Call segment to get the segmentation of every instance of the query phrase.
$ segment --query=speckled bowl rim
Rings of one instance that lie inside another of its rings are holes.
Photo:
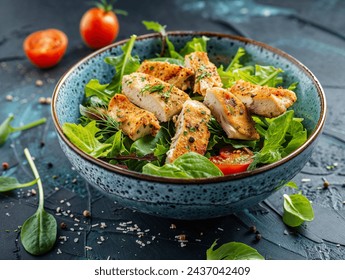
[[[307,140],[303,145],[289,155],[274,163],[263,166],[251,171],[246,171],[241,173],[209,178],[185,179],[162,177],[148,175],[122,168],[92,157],[79,149],[70,142],[64,134],[58,120],[56,109],[56,104],[59,92],[61,87],[73,71],[88,60],[109,49],[125,44],[129,39],[122,40],[94,52],[82,59],[70,68],[60,79],[56,85],[53,94],[51,108],[53,121],[57,132],[63,141],[76,153],[86,160],[108,170],[122,175],[140,180],[149,181],[160,183],[185,185],[188,184],[210,184],[241,179],[263,173],[279,166],[287,162],[301,153],[321,134],[326,118],[326,98],[322,87],[315,75],[304,65],[299,61],[290,55],[279,49],[270,46],[264,43],[254,40],[234,35],[212,32],[180,31],[167,32],[169,36],[191,36],[189,35],[200,36],[217,37],[226,38],[244,43],[258,46],[283,57],[296,66],[308,76],[313,81],[318,93],[321,104],[321,110],[319,119],[316,127]],[[137,41],[160,37],[156,32],[151,34],[141,35],[136,38]]]

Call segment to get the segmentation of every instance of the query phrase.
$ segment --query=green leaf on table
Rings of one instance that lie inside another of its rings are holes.
[[[39,207],[36,213],[25,221],[21,229],[21,241],[26,251],[33,255],[41,255],[46,253],[51,250],[54,245],[56,240],[57,230],[57,224],[54,216],[48,213],[43,209]]]
[[[208,260],[264,260],[264,257],[260,254],[259,254],[257,250],[243,243],[237,242],[230,242],[222,245],[218,248],[214,250],[213,251],[214,248],[217,244],[217,239],[206,252],[207,261]]]
[[[291,181],[288,182],[283,185],[294,189],[299,189],[299,188],[295,182]]]
[[[0,177],[0,192],[5,192],[17,189],[28,187],[35,185],[37,183],[38,179],[25,183],[19,183],[17,179],[13,177]]]
[[[120,93],[122,88],[122,79],[124,75],[130,74],[138,69],[140,65],[140,60],[138,56],[132,56],[131,54],[137,35],[132,35],[127,43],[123,46],[121,48],[123,52],[121,55],[115,56],[110,56],[105,58],[105,62],[114,67],[116,71],[114,76],[112,80],[108,86],[107,85],[107,90],[112,91],[115,93]]]
[[[164,165],[160,167],[156,166],[151,163],[149,163],[143,167],[143,173],[146,174],[164,177],[181,178],[206,178],[218,176],[223,176],[223,173],[209,160],[205,157],[197,153],[193,152],[189,152],[179,157],[172,163]]]
[[[17,127],[13,127],[12,128],[11,123],[14,119],[14,117],[13,115],[9,115],[0,125],[0,146],[4,144],[12,132],[13,133],[19,131],[27,130],[42,124],[46,122],[46,118],[42,118],[28,124]]]
[[[44,209],[44,194],[43,187],[38,171],[30,153],[28,149],[24,148],[24,153],[35,177],[37,181],[38,188],[39,194],[39,203],[38,208],[34,215],[27,219],[22,226],[20,235],[23,246],[27,252],[33,255],[41,255],[46,253],[52,249],[56,241],[57,233],[57,224],[54,216],[48,213]]]
[[[95,134],[101,130],[96,126],[96,121],[92,121],[84,127],[82,125],[78,125],[73,123],[67,123],[63,124],[62,128],[64,133],[71,142],[77,147],[86,153],[96,158],[101,157],[105,157],[111,151],[112,144],[108,143],[102,143],[96,138]]]
[[[304,195],[300,194],[294,194],[290,195],[284,194],[284,207],[283,222],[287,225],[292,227],[296,227],[300,225],[305,221],[312,221],[314,218],[314,212],[312,206],[310,202]]]

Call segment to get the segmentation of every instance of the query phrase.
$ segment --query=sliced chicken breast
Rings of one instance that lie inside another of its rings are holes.
[[[238,80],[229,90],[240,99],[244,103],[251,113],[269,118],[276,117],[284,113],[297,99],[296,95],[293,91],[281,88],[274,88],[272,87],[255,85],[249,82]]]
[[[126,95],[130,101],[140,107],[153,113],[157,117],[159,121],[164,122],[168,121],[175,115],[179,114],[182,109],[183,104],[186,100],[190,99],[188,94],[182,91],[176,87],[150,75],[143,73],[135,72],[129,75],[125,75],[122,80],[122,93]]]
[[[167,157],[166,162],[171,163],[180,156],[188,152],[195,152],[204,155],[206,151],[208,145],[210,134],[209,130],[207,125],[210,119],[211,113],[209,109],[203,104],[197,101],[193,100],[189,100],[184,103],[183,108],[176,122],[176,132],[172,140],[170,149],[167,153]]]
[[[239,99],[228,90],[221,88],[213,87],[215,88],[208,89],[204,100],[204,104],[211,110],[212,114],[217,120],[220,124],[226,133],[229,138],[234,139],[251,140],[255,140],[259,139],[259,135],[255,129],[254,122],[248,112],[247,109],[240,99]]]
[[[191,82],[194,76],[194,72],[190,69],[177,65],[166,62],[151,61],[145,60],[138,69],[137,72],[142,72],[160,79],[161,80],[173,85],[180,89],[184,91],[191,87]]]
[[[107,114],[118,122],[120,123],[120,128],[124,134],[128,135],[130,139],[135,140],[149,134],[155,136],[160,128],[159,122],[153,113],[149,112],[138,107],[131,103],[128,98],[124,95],[120,94],[116,94],[110,101],[108,106],[108,110]]]
[[[206,52],[194,52],[185,56],[185,63],[186,67],[193,69],[195,73],[195,80],[194,85],[193,92],[205,96],[207,89],[214,87],[222,87],[223,85],[220,77],[217,71],[217,67],[210,61]]]

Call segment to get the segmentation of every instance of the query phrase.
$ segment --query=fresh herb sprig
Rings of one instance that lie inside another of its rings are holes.
[[[11,115],[7,118],[6,118],[0,126],[0,146],[4,144],[8,138],[12,133],[25,130],[30,129],[37,126],[45,123],[46,122],[46,118],[42,118],[40,119],[25,125],[18,127],[13,127],[12,128],[11,123],[14,119],[14,115]]]

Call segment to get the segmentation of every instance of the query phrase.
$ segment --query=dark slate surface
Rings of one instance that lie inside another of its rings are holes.
[[[30,131],[14,134],[5,145],[0,148],[0,162],[9,162],[11,168],[6,171],[0,170],[1,175],[16,176],[21,182],[33,177],[23,154],[23,148],[28,147],[34,157],[44,183],[47,210],[55,215],[58,206],[64,214],[56,217],[58,223],[65,222],[68,226],[67,230],[58,229],[59,239],[51,252],[41,257],[35,257],[25,252],[19,240],[18,226],[37,209],[37,196],[28,196],[28,190],[18,191],[0,195],[0,259],[205,259],[205,250],[217,239],[219,244],[231,241],[240,241],[252,246],[268,259],[345,259],[345,253],[345,124],[344,120],[345,90],[345,2],[333,0],[329,1],[227,1],[223,0],[207,1],[178,0],[172,1],[149,0],[139,1],[119,1],[117,7],[129,11],[129,17],[120,17],[121,30],[118,39],[124,39],[134,33],[139,35],[146,33],[140,22],[144,20],[156,20],[167,25],[169,30],[201,30],[223,32],[246,36],[275,46],[293,55],[313,71],[324,87],[328,103],[328,118],[324,132],[311,159],[300,174],[293,180],[301,186],[302,191],[314,204],[315,220],[296,229],[289,228],[282,223],[282,194],[291,190],[283,189],[252,209],[246,209],[235,215],[210,220],[194,221],[178,221],[154,217],[126,209],[105,197],[79,177],[60,150],[50,116],[50,106],[38,104],[39,97],[49,97],[60,76],[72,65],[91,51],[82,44],[78,29],[80,17],[87,8],[85,1],[1,0],[0,32],[0,122],[10,113],[17,115],[13,125],[28,122],[43,116],[48,118],[47,124]],[[26,60],[22,51],[22,42],[27,35],[35,30],[54,27],[63,30],[69,37],[68,51],[62,62],[55,68],[43,71],[35,68]],[[254,224],[262,235],[261,241],[255,241],[255,235],[247,230]],[[175,237],[184,233],[189,241],[184,248]],[[81,214],[86,208],[92,212],[92,218],[86,218]],[[332,185],[324,190],[322,178],[326,178]],[[39,79],[43,81],[43,87],[37,87],[34,82]],[[6,95],[12,95],[15,99],[11,102],[6,101]],[[176,229],[169,228],[175,223]]]

